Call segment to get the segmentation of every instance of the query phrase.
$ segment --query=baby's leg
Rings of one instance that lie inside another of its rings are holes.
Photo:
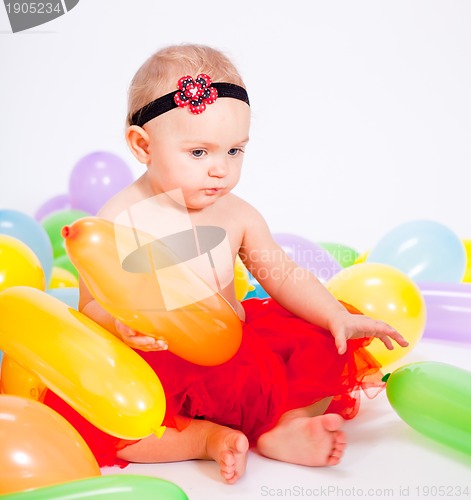
[[[286,462],[309,466],[319,466],[334,465],[339,463],[344,451],[346,443],[344,432],[340,430],[343,423],[343,418],[335,414],[322,414],[330,403],[330,399],[326,399],[308,407],[293,410],[284,414],[277,425],[258,439],[257,445],[261,454],[270,458]]]
[[[284,414],[285,417],[290,417],[303,416],[310,417],[322,415],[325,413],[333,399],[332,397],[327,397],[323,399],[318,401],[317,402],[306,407],[294,409],[289,411]]]
[[[130,462],[141,463],[159,463],[199,459],[216,461],[220,467],[221,475],[227,483],[234,483],[245,473],[248,447],[248,440],[242,432],[203,420],[191,420],[188,426],[181,431],[169,427],[161,438],[152,435],[118,452],[118,457]]]

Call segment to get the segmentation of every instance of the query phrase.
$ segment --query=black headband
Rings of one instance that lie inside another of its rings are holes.
[[[209,76],[201,73],[195,80],[189,76],[185,76],[180,79],[178,83],[179,90],[174,91],[160,97],[144,106],[131,116],[131,125],[136,125],[141,127],[154,118],[166,112],[179,107],[184,107],[188,106],[190,111],[194,114],[200,114],[206,109],[206,105],[211,104],[219,97],[227,97],[240,100],[250,105],[248,95],[244,88],[236,84],[220,82],[211,84],[211,80]]]

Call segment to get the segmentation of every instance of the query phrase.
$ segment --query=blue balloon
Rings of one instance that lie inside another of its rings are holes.
[[[46,283],[49,283],[51,277],[53,264],[53,253],[51,241],[46,231],[37,220],[19,211],[7,209],[2,209],[0,212],[0,233],[14,237],[26,244],[37,256],[43,269],[46,279]]]
[[[248,292],[244,298],[245,301],[245,299],[254,298],[260,298],[258,299],[268,298],[269,296],[268,294],[253,276],[250,272],[249,275],[249,282],[253,289]]]
[[[79,291],[78,287],[57,287],[59,288],[54,288],[47,290],[47,294],[48,294],[60,300],[72,308],[78,310],[79,298]]]
[[[387,233],[370,252],[367,258],[367,262],[375,262],[388,264],[400,270],[416,282],[437,282],[446,283],[461,282],[465,272],[467,259],[463,242],[453,231],[443,224],[429,220],[417,220],[401,224]]]

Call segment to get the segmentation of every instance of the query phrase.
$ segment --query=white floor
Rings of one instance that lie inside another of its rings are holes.
[[[471,457],[424,437],[405,424],[392,409],[384,391],[373,400],[363,399],[362,408],[357,418],[345,424],[349,445],[343,460],[338,466],[327,468],[311,468],[276,462],[260,456],[255,451],[250,451],[246,475],[235,485],[226,485],[220,480],[217,466],[214,462],[196,461],[169,464],[141,465],[133,464],[122,470],[115,468],[103,468],[103,474],[137,474],[153,476],[169,480],[180,486],[191,500],[256,500],[266,498],[335,498],[363,497],[399,499],[406,498],[412,499],[446,497],[450,498],[471,498]],[[418,361],[440,361],[471,370],[471,343],[455,343],[423,339],[407,357],[397,362],[397,366]]]

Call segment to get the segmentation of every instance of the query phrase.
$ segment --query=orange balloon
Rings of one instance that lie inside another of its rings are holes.
[[[42,403],[21,397],[8,395],[0,395],[0,494],[17,492],[101,475],[100,469],[91,451],[79,433],[60,415]]]
[[[150,336],[166,339],[171,352],[193,363],[210,366],[225,362],[237,352],[242,338],[242,326],[237,314],[225,298],[182,262],[162,243],[149,235],[124,226],[119,226],[98,217],[86,217],[78,220],[63,229],[67,253],[93,296],[108,312],[133,329]],[[122,263],[117,244],[118,238],[121,251],[126,248],[128,257]],[[136,252],[136,241],[141,245]]]
[[[37,376],[33,374],[7,355],[4,355],[1,365],[1,378],[0,382],[1,392],[5,394],[15,395],[36,400],[40,400],[44,395],[46,387]]]

